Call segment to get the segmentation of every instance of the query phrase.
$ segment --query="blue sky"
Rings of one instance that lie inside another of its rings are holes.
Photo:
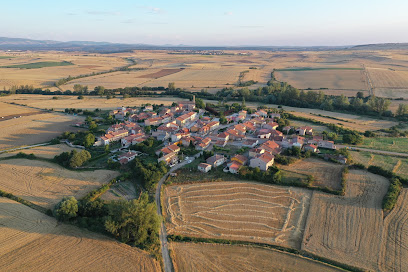
[[[1,2],[0,36],[68,41],[77,40],[103,41],[127,43],[205,45],[287,45],[291,46],[308,45],[346,45],[391,42],[408,42],[408,1],[404,0],[302,0],[252,0],[186,1],[182,0],[164,1],[154,1],[118,0],[114,1],[78,0],[65,1],[61,0],[14,0]]]

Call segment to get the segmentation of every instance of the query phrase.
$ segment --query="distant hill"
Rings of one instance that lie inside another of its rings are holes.
[[[162,45],[162,46],[143,44],[129,44],[104,42],[82,41],[73,41],[65,42],[49,40],[36,40],[20,38],[16,38],[0,37],[0,50],[49,50],[72,51],[81,51],[107,53],[130,51],[131,50],[187,50],[255,50],[278,51],[315,51],[338,50],[351,49],[355,50],[408,49],[408,43],[380,44],[375,44],[352,46],[258,46],[254,45],[242,46],[200,46],[178,45]]]
[[[399,50],[404,49],[404,50],[408,49],[408,43],[384,43],[382,44],[375,44],[359,45],[351,47],[350,49],[355,50]]]

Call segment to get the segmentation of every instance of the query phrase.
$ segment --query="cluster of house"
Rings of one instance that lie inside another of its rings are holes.
[[[119,140],[122,147],[126,148],[141,142],[152,136],[167,143],[166,146],[157,151],[158,161],[163,161],[170,166],[178,161],[178,156],[181,146],[192,147],[200,151],[207,150],[211,145],[224,147],[229,143],[250,148],[248,156],[240,155],[233,156],[227,164],[226,170],[236,174],[242,166],[247,165],[266,171],[274,162],[274,156],[281,153],[283,149],[296,146],[306,151],[318,152],[318,148],[336,149],[334,142],[325,140],[320,136],[313,136],[313,129],[307,126],[296,128],[288,126],[283,128],[282,132],[277,130],[279,125],[277,121],[280,117],[280,113],[271,113],[261,109],[250,115],[244,110],[225,117],[230,124],[222,127],[222,132],[216,133],[220,128],[219,119],[203,116],[204,111],[195,109],[195,100],[191,101],[182,101],[175,106],[162,108],[153,112],[153,106],[146,106],[141,110],[121,107],[111,112],[114,118],[122,122],[109,127],[103,136],[99,137],[95,145],[106,145]],[[226,162],[226,157],[216,154],[204,164],[200,164],[199,169],[205,172],[210,169]],[[120,162],[126,163],[135,157],[135,153],[129,152],[121,155]],[[155,126],[149,134],[145,134],[145,126]],[[291,132],[296,132],[292,135],[287,135]]]

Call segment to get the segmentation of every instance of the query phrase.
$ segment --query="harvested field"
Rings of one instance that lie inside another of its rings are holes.
[[[153,78],[155,79],[170,75],[174,74],[175,73],[179,72],[183,70],[182,68],[178,69],[161,69],[161,70],[154,73],[147,74],[139,76],[139,78]]]
[[[69,147],[68,145],[64,144],[58,144],[56,145],[40,146],[38,147],[26,149],[17,150],[12,152],[9,152],[0,154],[0,158],[8,157],[13,156],[21,152],[27,154],[33,154],[38,157],[51,159],[60,154],[63,152],[70,152],[73,150],[81,151],[81,149]]]
[[[265,248],[236,245],[210,244],[180,243],[171,243],[171,248],[174,253],[175,257],[173,261],[174,265],[176,271],[215,271],[219,272],[224,271],[275,271],[290,272],[313,271],[326,271],[331,272],[343,270],[315,261],[287,253]]]
[[[20,114],[33,113],[38,112],[38,110],[29,108],[23,106],[8,104],[9,103],[0,102],[0,118],[2,117],[6,117],[12,115]]]
[[[14,96],[0,98],[0,100],[13,102],[39,108],[48,108],[53,107],[57,111],[63,111],[67,108],[85,109],[92,110],[96,109],[109,110],[117,108],[119,106],[140,106],[147,103],[156,104],[163,104],[167,106],[171,105],[173,102],[185,100],[180,98],[174,97],[136,97],[124,99],[118,98],[109,99],[98,97],[86,97],[83,99],[77,99],[77,96],[58,96],[60,99],[52,99],[52,97],[39,95],[12,95]],[[0,126],[1,128],[1,121]]]
[[[41,113],[43,114],[38,114],[7,120],[0,122],[0,129],[1,133],[0,138],[0,150],[7,149],[24,145],[29,145],[46,142],[51,140],[65,131],[76,131],[79,129],[72,126],[75,122],[83,120],[83,118],[76,116],[76,117],[58,113]]]
[[[118,172],[107,170],[83,171],[71,171],[54,164],[42,161],[22,159],[11,159],[2,161],[0,165],[0,189],[32,202],[37,205],[47,208],[51,208],[65,196],[74,196],[78,198],[82,197],[90,191],[100,187],[118,175]]]
[[[353,170],[348,174],[347,183],[347,189],[344,197],[330,195],[319,192],[314,192],[311,200],[309,213],[303,238],[302,249],[323,257],[365,269],[370,270],[377,270],[383,230],[383,212],[381,206],[382,200],[387,191],[389,183],[387,179],[361,170]]]
[[[331,129],[327,128],[329,127],[313,124],[315,123],[306,122],[295,120],[290,120],[290,126],[300,127],[303,126],[308,126],[313,128],[313,132],[315,132],[322,133],[323,131],[330,132],[331,132]]]
[[[397,271],[399,272],[408,271],[408,223],[407,225],[408,217],[408,191],[405,187],[401,193],[395,207],[385,219],[384,221],[385,225],[382,240],[383,241],[379,261],[379,266],[381,271]]]
[[[56,220],[28,207],[5,198],[0,198],[0,223],[2,227],[0,234],[0,271],[125,271],[130,267],[137,271],[161,271],[159,263],[152,258],[144,251],[117,242],[107,237],[68,225],[60,224]]]
[[[381,96],[391,98],[400,98],[398,97],[408,98],[408,71],[397,71],[393,69],[383,69],[385,68],[380,69],[370,68],[368,70],[371,81],[374,88],[374,91],[377,96]]]
[[[275,73],[277,80],[287,82],[296,88],[305,89],[309,88],[314,89],[324,88],[331,89],[359,90],[366,90],[367,88],[364,74],[362,70],[306,70],[302,71],[280,71]]]
[[[299,248],[309,204],[310,191],[296,188],[285,188],[254,183],[240,182],[215,182],[211,183],[172,186],[165,189],[164,204],[165,217],[167,221],[168,233],[211,238],[231,239],[284,245]]]
[[[282,165],[281,168],[287,171],[292,172],[298,173],[306,175],[313,175],[314,179],[312,186],[327,187],[334,190],[341,190],[341,174],[344,166],[319,159],[313,158],[309,158],[307,159],[299,160],[293,164],[287,165]]]

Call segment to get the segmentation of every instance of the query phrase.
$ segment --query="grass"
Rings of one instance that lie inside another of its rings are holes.
[[[276,69],[274,70],[279,72],[286,71],[312,71],[329,70],[364,70],[361,68],[351,68],[343,67],[345,68],[340,67],[322,68],[302,67],[300,68],[290,68],[280,69]]]
[[[9,59],[14,58],[16,57],[10,56],[0,56],[0,59]]]
[[[408,153],[408,138],[386,137],[379,137],[377,138],[364,138],[363,144],[360,146],[362,147],[380,150],[394,152],[404,153]]]
[[[67,66],[74,65],[73,63],[67,61],[64,61],[60,62],[38,62],[25,64],[9,65],[5,66],[1,66],[0,68],[10,68],[29,69],[35,69],[47,67]]]

